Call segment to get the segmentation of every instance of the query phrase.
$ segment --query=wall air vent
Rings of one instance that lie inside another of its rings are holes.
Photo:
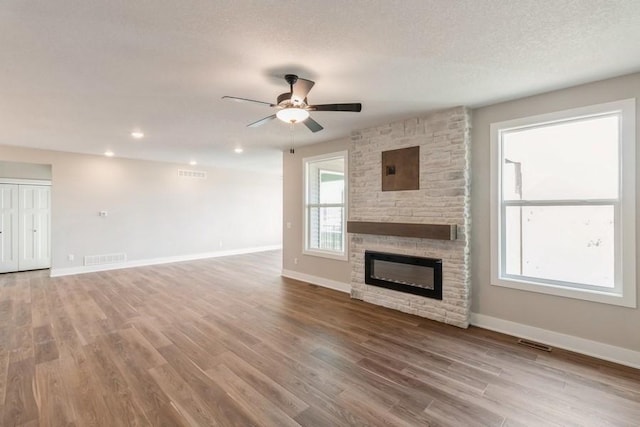
[[[180,169],[178,171],[178,176],[181,177],[188,178],[207,179],[207,172],[203,171],[202,171]]]
[[[84,257],[84,266],[91,266],[107,264],[113,264],[126,262],[127,258],[125,253],[117,253],[113,254],[93,255]]]

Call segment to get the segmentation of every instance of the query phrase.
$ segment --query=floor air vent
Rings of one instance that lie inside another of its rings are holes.
[[[190,178],[207,179],[207,172],[203,171],[191,170],[179,169],[178,172],[178,176],[181,177]]]
[[[84,257],[84,266],[91,266],[107,264],[112,264],[126,262],[126,253],[118,253],[114,254],[93,255]]]
[[[518,343],[525,346],[539,350],[549,352],[553,351],[551,347],[547,345],[524,339],[518,339]]]

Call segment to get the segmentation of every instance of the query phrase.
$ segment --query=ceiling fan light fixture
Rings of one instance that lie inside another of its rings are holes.
[[[250,102],[269,106],[270,107],[277,108],[277,112],[254,122],[248,124],[247,127],[254,128],[265,124],[277,118],[285,123],[292,124],[303,122],[306,127],[313,133],[323,130],[323,127],[310,116],[310,111],[317,112],[325,111],[344,112],[359,112],[363,109],[361,103],[342,103],[311,105],[308,103],[307,96],[315,84],[313,81],[301,78],[293,74],[287,74],[284,77],[289,86],[289,91],[278,95],[276,103],[272,103],[245,98],[224,95],[222,98],[244,102]]]
[[[297,123],[301,122],[305,120],[309,117],[309,112],[305,109],[293,107],[288,107],[290,108],[286,108],[279,110],[276,114],[277,118],[286,123]]]

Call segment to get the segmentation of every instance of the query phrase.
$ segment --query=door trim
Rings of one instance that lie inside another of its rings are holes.
[[[26,179],[4,178],[0,178],[0,184],[9,184],[26,185],[49,186],[53,185],[52,184],[51,180],[44,180]]]

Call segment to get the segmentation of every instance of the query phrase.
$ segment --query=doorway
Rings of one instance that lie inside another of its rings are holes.
[[[51,268],[51,166],[9,162],[0,162],[0,273],[12,272]]]

